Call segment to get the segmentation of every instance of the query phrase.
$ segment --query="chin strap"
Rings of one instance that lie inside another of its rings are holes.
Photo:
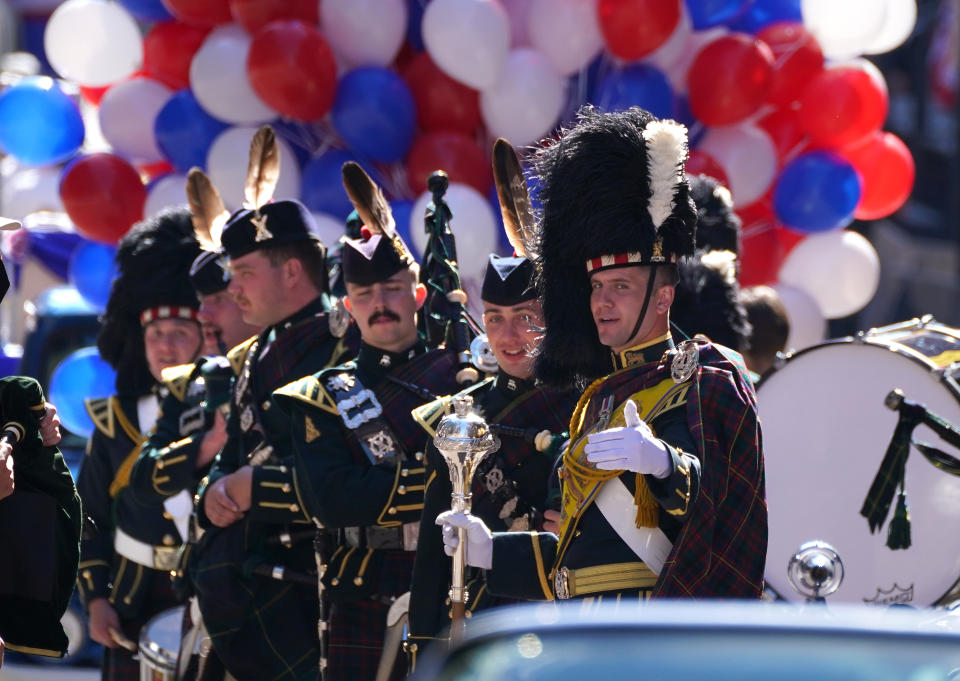
[[[628,339],[632,340],[636,337],[645,318],[654,287],[658,264],[653,262],[650,266],[650,273],[646,289],[643,305],[636,322]]]

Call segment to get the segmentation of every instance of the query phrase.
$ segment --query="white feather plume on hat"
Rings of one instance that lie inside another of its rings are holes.
[[[684,178],[684,166],[687,156],[687,131],[686,127],[671,120],[653,120],[647,124],[642,133],[647,146],[648,170],[651,192],[647,208],[654,226],[657,230],[673,212],[675,191]]]

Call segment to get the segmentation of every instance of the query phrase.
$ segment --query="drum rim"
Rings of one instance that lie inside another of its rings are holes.
[[[161,619],[173,616],[182,621],[185,606],[179,605],[164,610],[150,617],[140,630],[138,650],[140,654],[150,662],[162,667],[169,672],[168,667],[172,664],[172,669],[176,670],[177,658],[179,654],[179,644],[178,650],[170,651],[153,641],[147,638],[150,626]],[[163,656],[163,653],[173,653],[173,662],[167,657]]]

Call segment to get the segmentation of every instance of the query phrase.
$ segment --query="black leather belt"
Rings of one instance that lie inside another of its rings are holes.
[[[382,527],[378,526],[352,527],[342,528],[343,543],[350,547],[368,548],[378,550],[416,550],[416,536],[419,525],[415,523],[409,523],[399,527]]]

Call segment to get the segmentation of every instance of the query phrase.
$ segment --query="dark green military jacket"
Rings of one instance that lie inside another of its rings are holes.
[[[12,429],[22,437],[13,447],[15,491],[0,502],[0,636],[10,650],[59,658],[66,653],[68,641],[60,623],[72,593],[77,570],[82,512],[80,502],[71,474],[57,447],[43,447],[37,422],[44,409],[44,399],[39,385],[34,379],[23,377],[0,378],[0,430]]]
[[[351,324],[342,338],[330,333],[325,297],[319,297],[308,306],[227,353],[236,370],[227,428],[228,439],[198,491],[197,517],[205,532],[192,552],[188,569],[204,620],[219,658],[238,681],[269,679],[298,680],[315,678],[320,657],[317,632],[318,602],[315,572],[312,538],[315,531],[299,494],[300,471],[293,455],[293,433],[288,416],[273,404],[272,392],[291,381],[349,359],[358,345],[355,325]],[[214,481],[247,465],[253,465],[252,506],[239,521],[225,528],[214,527],[204,512],[203,495]]]

